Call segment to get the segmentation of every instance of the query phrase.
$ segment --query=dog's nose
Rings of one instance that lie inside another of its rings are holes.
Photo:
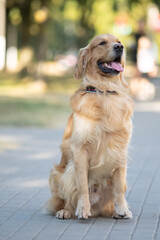
[[[118,43],[114,45],[114,48],[116,52],[122,52],[124,47],[121,43]]]

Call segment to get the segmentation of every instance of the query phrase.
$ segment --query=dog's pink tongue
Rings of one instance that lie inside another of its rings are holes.
[[[123,72],[124,70],[121,64],[117,62],[111,62],[110,64],[112,68],[120,72],[120,71]]]

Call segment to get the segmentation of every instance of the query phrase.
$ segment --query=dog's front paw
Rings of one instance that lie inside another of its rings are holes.
[[[70,219],[71,215],[69,210],[63,209],[61,210],[56,213],[56,217],[60,219]]]
[[[84,203],[80,200],[79,202],[78,200],[78,204],[75,214],[79,219],[88,219],[89,216],[91,216],[90,205],[90,203],[86,201]]]
[[[129,207],[123,206],[116,206],[115,209],[115,213],[113,217],[117,219],[131,219],[132,217],[132,212],[127,208]]]
[[[85,207],[77,208],[79,207],[77,207],[75,215],[80,219],[88,219],[89,215],[90,217],[91,215],[90,209],[88,209]]]

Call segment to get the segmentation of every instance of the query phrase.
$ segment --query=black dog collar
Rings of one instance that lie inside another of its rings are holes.
[[[86,89],[87,94],[89,92],[94,93],[96,93],[105,94],[103,93],[108,94],[116,94],[116,91],[112,91],[106,90],[107,91],[102,91],[92,86],[87,86]]]

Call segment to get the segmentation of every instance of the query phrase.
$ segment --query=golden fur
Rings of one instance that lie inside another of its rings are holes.
[[[126,182],[127,148],[132,130],[132,125],[131,118],[133,110],[133,103],[131,99],[128,95],[128,87],[121,71],[119,74],[107,74],[101,71],[96,65],[99,60],[106,62],[114,61],[115,57],[114,45],[119,42],[117,38],[108,34],[95,37],[88,46],[80,50],[75,76],[77,78],[84,77],[80,89],[75,93],[71,99],[71,105],[73,112],[68,121],[61,146],[62,154],[61,162],[53,168],[50,174],[49,182],[51,193],[51,198],[48,202],[48,209],[59,218],[66,219],[77,216],[79,218],[87,219],[90,216],[110,216],[118,218],[131,218],[132,214],[129,210],[125,198]],[[114,91],[117,93],[98,93],[86,92],[86,87],[91,85],[102,91]],[[120,62],[124,68],[124,50]],[[102,41],[106,41],[104,45],[99,44]]]

